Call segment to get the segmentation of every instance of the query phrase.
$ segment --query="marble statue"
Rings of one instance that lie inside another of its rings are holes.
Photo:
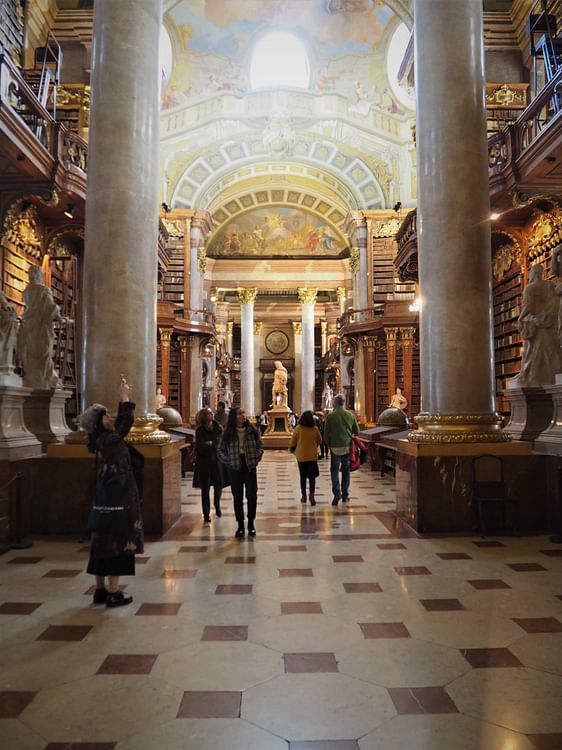
[[[407,399],[403,396],[401,388],[396,388],[396,392],[392,396],[389,404],[389,408],[397,408],[403,411],[407,408],[408,403]]]
[[[274,377],[272,389],[272,407],[276,407],[281,406],[288,407],[288,391],[287,387],[288,373],[281,361],[275,361],[274,364],[275,368],[274,373]]]
[[[234,395],[231,389],[227,386],[224,391],[223,399],[222,399],[225,403],[226,408],[228,409],[232,408],[233,403]]]
[[[166,405],[166,396],[162,392],[162,388],[158,386],[156,390],[155,403],[156,409],[157,411],[162,408]]]
[[[13,357],[16,346],[18,321],[16,311],[6,298],[3,292],[0,290],[0,374],[6,374],[11,375],[13,372]]]
[[[562,370],[562,358],[558,333],[559,303],[559,292],[554,282],[544,279],[544,267],[540,264],[535,264],[530,268],[529,281],[523,292],[522,309],[518,321],[518,327],[524,341],[520,373],[510,381],[509,386],[532,387],[554,384],[555,375]]]
[[[322,409],[326,409],[328,410],[333,408],[333,390],[329,384],[330,383],[326,383],[322,395]]]
[[[53,389],[59,386],[59,377],[54,367],[52,356],[54,337],[53,322],[63,320],[59,308],[54,302],[51,290],[44,284],[42,270],[36,266],[31,266],[28,271],[29,283],[22,295],[26,306],[21,321],[21,326],[18,338],[18,354],[23,370],[23,386],[39,389]]]

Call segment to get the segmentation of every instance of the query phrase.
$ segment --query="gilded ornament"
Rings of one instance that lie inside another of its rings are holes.
[[[298,288],[297,290],[299,302],[304,305],[305,304],[315,304],[316,300],[318,289],[314,288]]]
[[[534,218],[530,234],[528,255],[530,259],[534,259],[543,251],[557,246],[562,240],[562,214],[559,206],[555,206],[551,211],[547,213],[536,210],[532,214]]]
[[[207,263],[206,252],[204,244],[200,243],[197,248],[197,262],[199,273],[203,275],[206,271]]]
[[[237,291],[240,303],[243,304],[253,304],[257,296],[258,289],[252,288],[242,288],[238,287]]]
[[[408,434],[409,442],[426,443],[448,443],[507,442],[511,440],[510,436],[501,429],[502,423],[501,415],[494,413],[471,415],[462,414],[448,415],[422,413],[415,417],[419,429]]]
[[[302,335],[302,322],[298,321],[293,321],[292,323],[293,331],[294,335]]]
[[[496,252],[492,264],[492,273],[495,281],[501,281],[509,270],[514,262],[517,258],[517,248],[513,245],[508,244],[504,245],[501,245]]]
[[[258,336],[261,335],[263,324],[262,322],[254,322],[253,328],[254,336]]]
[[[373,237],[380,238],[394,237],[398,231],[401,225],[401,221],[397,218],[393,218],[388,221],[380,223],[373,233]]]
[[[395,343],[397,339],[398,329],[399,328],[389,328],[385,327],[384,329],[386,338],[386,340],[388,344]]]
[[[232,321],[228,321],[226,324],[226,328],[227,334],[228,336],[232,336],[233,332],[234,322]]]
[[[345,288],[341,287],[337,287],[336,293],[337,299],[340,304],[344,303],[346,300],[346,292]]]
[[[358,246],[353,246],[350,251],[349,264],[351,273],[354,275],[358,272],[360,263],[360,250]]]

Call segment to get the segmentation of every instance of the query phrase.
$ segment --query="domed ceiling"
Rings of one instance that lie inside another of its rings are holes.
[[[211,212],[215,229],[208,243],[209,254],[260,254],[260,229],[270,233],[267,245],[277,255],[298,255],[315,245],[314,252],[335,257],[345,243],[342,229],[349,210],[389,208],[399,199],[405,207],[416,204],[415,155],[411,134],[414,113],[408,91],[397,91],[388,62],[389,45],[401,22],[411,26],[411,2],[402,0],[184,0],[165,2],[164,24],[167,33],[168,61],[162,61],[163,79],[161,129],[162,199],[173,207],[203,209]]]

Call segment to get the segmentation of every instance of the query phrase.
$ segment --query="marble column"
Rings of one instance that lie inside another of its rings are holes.
[[[257,294],[257,289],[250,289],[238,288],[238,294],[241,305],[241,364],[240,368],[241,384],[241,406],[245,411],[248,418],[254,417],[254,322],[253,318],[254,312],[254,304]]]
[[[302,340],[301,392],[300,413],[306,410],[314,410],[315,402],[315,360],[314,337],[314,308],[318,289],[298,288],[298,295],[301,306]]]
[[[226,349],[227,353],[231,356],[233,355],[233,332],[234,322],[229,320],[226,324]]]
[[[328,324],[326,320],[320,322],[321,328],[321,354],[323,357],[326,353],[328,348],[327,343],[327,338]]]
[[[137,405],[137,417],[153,411],[156,374],[156,317],[159,167],[159,39],[162,17],[161,0],[96,0],[93,25],[93,47],[91,77],[91,111],[89,135],[89,162],[86,209],[84,276],[88,281],[83,290],[84,335],[81,377],[84,407],[95,400],[115,410],[120,376],[123,372],[132,387],[132,397]]]
[[[340,310],[340,316],[344,314],[346,310],[346,290],[342,287],[338,287],[336,291],[337,299],[339,304]]]
[[[301,390],[302,380],[301,376],[302,368],[302,321],[292,321],[293,335],[293,343],[295,362],[294,380],[293,384],[292,401],[289,402],[289,406],[293,411],[297,411],[297,405],[301,403]]]
[[[482,2],[478,0],[451,3],[447,0],[414,0],[415,24],[418,173],[419,177],[418,234],[419,279],[422,304],[420,316],[421,413],[417,418],[419,430],[410,433],[410,439],[419,442],[476,442],[505,440],[500,417],[496,414],[494,394],[491,278],[488,163],[484,95],[485,91]]]
[[[256,411],[255,415],[261,414],[262,408],[267,408],[269,403],[262,405],[261,373],[260,370],[260,360],[264,355],[263,322],[254,322],[254,371],[255,375],[254,390],[254,403]]]
[[[205,263],[203,255],[204,251],[204,240],[203,233],[200,226],[192,219],[190,234],[190,310],[193,312],[202,310],[203,306],[203,275],[205,271]]]

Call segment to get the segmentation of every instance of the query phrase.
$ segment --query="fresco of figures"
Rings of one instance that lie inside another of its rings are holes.
[[[338,257],[346,247],[344,240],[333,227],[329,226],[318,217],[301,209],[282,208],[261,208],[244,213],[227,223],[211,240],[206,254],[211,257],[258,255],[263,257],[274,256],[323,256]]]

